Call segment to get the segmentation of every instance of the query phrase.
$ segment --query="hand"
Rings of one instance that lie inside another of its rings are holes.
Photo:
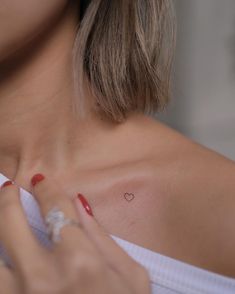
[[[3,187],[0,192],[0,241],[6,249],[13,263],[13,269],[6,266],[0,266],[0,293],[9,294],[75,294],[86,294],[90,293],[103,294],[150,294],[150,282],[147,270],[130,257],[103,229],[95,219],[90,210],[87,211],[77,197],[69,198],[61,189],[59,183],[45,178],[34,186],[32,184],[32,193],[38,202],[43,218],[52,207],[56,206],[63,211],[66,217],[80,222],[81,227],[66,225],[61,230],[61,242],[55,243],[51,251],[41,246],[31,230],[20,202],[19,193],[19,188],[14,184]]]

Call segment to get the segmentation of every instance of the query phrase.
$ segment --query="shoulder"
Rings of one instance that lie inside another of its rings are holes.
[[[173,257],[206,269],[229,276],[235,277],[235,231],[234,227],[235,223],[235,163],[220,154],[186,138],[182,135],[171,129],[163,126],[160,130],[165,136],[162,137],[162,145],[158,151],[152,153],[151,168],[151,175],[149,179],[149,187],[156,196],[156,199],[150,199],[158,204],[158,216],[152,216],[158,225],[161,218],[161,230],[164,226],[164,236],[167,241],[172,243],[172,249],[169,245],[166,252],[164,248],[162,253]],[[158,145],[159,138],[156,136],[154,144]],[[159,152],[162,151],[161,157]]]

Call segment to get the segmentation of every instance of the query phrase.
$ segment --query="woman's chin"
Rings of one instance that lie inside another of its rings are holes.
[[[6,74],[6,70],[8,65],[10,67],[15,65],[19,65],[19,63],[24,62],[24,55],[25,57],[30,54],[30,48],[29,44],[24,41],[25,42],[14,41],[6,43],[2,42],[0,37],[0,71],[1,73],[1,68],[4,69],[4,73]]]
[[[21,48],[19,48],[19,44],[18,42],[14,42],[8,43],[2,41],[0,37],[0,62],[1,64],[7,62],[16,55],[17,51]]]

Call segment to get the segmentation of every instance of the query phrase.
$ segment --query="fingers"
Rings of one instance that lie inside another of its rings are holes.
[[[74,205],[77,209],[77,213],[80,215],[80,219],[89,237],[99,251],[112,268],[119,272],[123,277],[130,281],[133,280],[133,275],[136,275],[138,277],[146,279],[146,285],[149,278],[147,270],[139,264],[122,249],[109,235],[98,223],[94,218],[89,216],[81,203],[78,198],[73,200]]]
[[[64,213],[65,218],[67,218],[79,221],[79,217],[76,213],[74,206],[71,200],[62,189],[59,183],[52,178],[46,177],[40,174],[36,174],[32,179],[32,193],[39,205],[41,210],[42,216],[45,218],[50,210],[54,207],[56,207]],[[66,225],[60,230],[61,242],[55,245],[55,249],[60,251],[61,250],[68,252],[71,256],[76,253],[77,254],[82,254],[86,251],[91,250],[95,250],[94,246],[89,240],[83,229],[79,227],[71,225]]]
[[[36,262],[37,258],[40,258],[40,253],[42,249],[34,236],[28,224],[27,220],[20,202],[19,194],[19,190],[17,186],[13,184],[1,188],[0,193],[0,242],[2,243],[6,250],[13,263],[14,267],[23,269],[24,265],[30,266],[31,262]]]

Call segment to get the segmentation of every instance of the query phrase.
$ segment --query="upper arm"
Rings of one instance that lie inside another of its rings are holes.
[[[215,173],[211,170],[211,175],[215,179],[210,183],[208,183],[208,189],[200,196],[201,200],[199,201],[195,198],[199,205],[197,210],[198,214],[197,220],[199,225],[197,227],[203,231],[202,237],[205,241],[206,248],[206,252],[209,252],[211,260],[215,271],[226,276],[235,278],[235,165],[225,165],[221,167],[221,175],[219,174],[217,169]],[[201,214],[200,211],[200,206],[201,208]]]
[[[235,188],[230,195],[224,195],[223,200],[220,205],[222,205],[218,209],[218,215],[215,215],[218,219],[217,237],[219,246],[221,249],[218,258],[220,262],[221,270],[223,274],[235,278]]]
[[[164,223],[167,224],[167,230],[169,238],[174,247],[172,250],[175,258],[179,256],[181,260],[217,273],[227,276],[235,278],[235,165],[219,162],[211,164],[207,162],[198,168],[193,167],[190,171],[191,168],[187,166],[183,169],[188,171],[182,176],[178,174],[175,181],[170,190],[172,194],[168,199],[164,215]]]

